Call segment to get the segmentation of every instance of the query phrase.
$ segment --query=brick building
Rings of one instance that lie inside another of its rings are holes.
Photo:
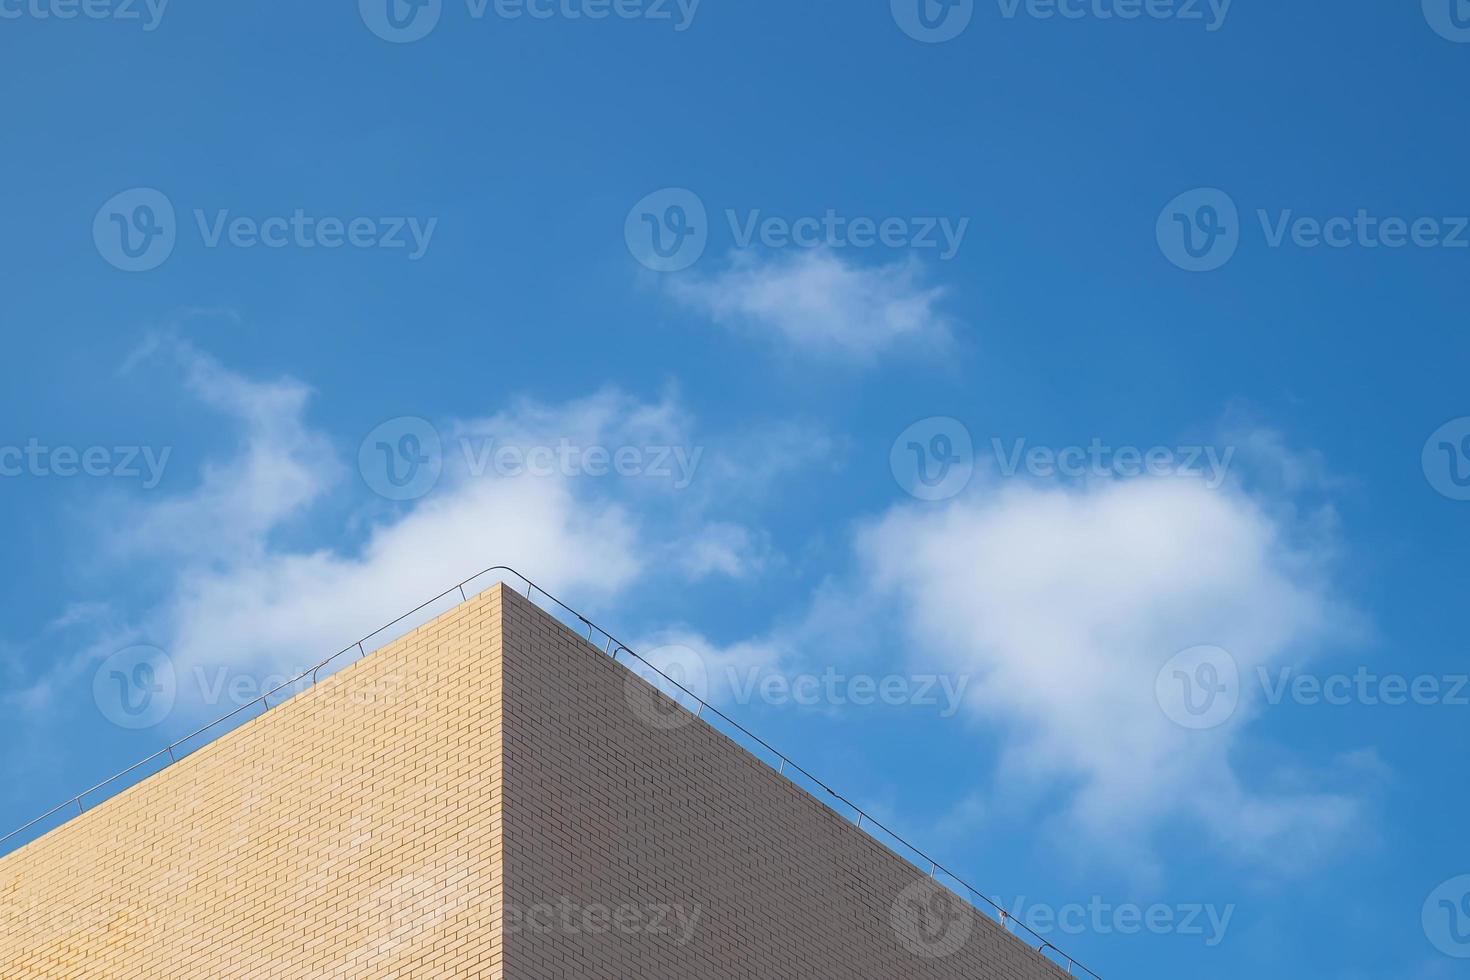
[[[907,980],[1053,980],[1065,971],[705,723],[691,719],[636,676],[513,590],[497,585],[1,860],[0,865],[0,978],[511,978],[515,980]]]

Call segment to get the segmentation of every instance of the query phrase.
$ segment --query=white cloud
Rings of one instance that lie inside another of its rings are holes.
[[[444,473],[436,489],[405,506],[376,502],[357,545],[344,546],[345,529],[331,527],[345,488],[363,491],[359,480],[347,481],[346,452],[308,421],[310,390],[295,381],[252,381],[187,346],[166,342],[153,349],[177,354],[189,392],[227,419],[242,434],[237,446],[207,463],[195,488],[169,496],[153,495],[108,522],[118,528],[112,551],[135,569],[150,561],[167,570],[165,593],[151,614],[109,632],[166,649],[181,677],[179,710],[191,714],[221,714],[234,704],[199,705],[199,678],[226,674],[257,680],[290,674],[338,650],[438,591],[493,564],[511,565],[589,608],[625,595],[632,583],[679,568],[682,574],[743,576],[766,559],[764,535],[742,525],[706,517],[706,507],[734,492],[731,461],[716,461],[722,485],[718,493],[680,489],[678,474],[697,478],[703,450],[695,440],[693,422],[671,396],[650,404],[612,390],[558,405],[523,401],[485,418],[443,423]],[[474,472],[473,453],[483,446],[556,447],[564,445],[638,448],[646,465],[666,447],[667,476],[645,473],[629,478],[554,470],[538,476]],[[34,683],[32,692],[42,697],[64,679],[84,676],[110,649],[104,639]],[[318,549],[294,542],[331,541]]]
[[[1324,566],[1334,553],[1330,524],[1232,482],[1214,491],[1195,480],[1137,479],[1066,488],[993,482],[946,506],[897,506],[857,534],[856,587],[822,589],[803,616],[747,642],[720,645],[687,628],[646,636],[638,650],[686,646],[709,675],[715,702],[730,700],[729,679],[803,668],[824,657],[876,654],[871,638],[897,619],[919,667],[969,676],[969,710],[975,723],[996,726],[1005,748],[997,786],[976,797],[992,813],[1014,784],[1068,793],[1065,819],[1087,847],[1133,865],[1154,860],[1152,840],[1182,820],[1203,829],[1219,847],[1249,858],[1321,852],[1354,827],[1360,804],[1326,786],[1352,780],[1353,765],[1329,780],[1298,772],[1285,779],[1247,780],[1237,768],[1254,707],[1248,702],[1232,725],[1197,733],[1175,727],[1154,702],[1154,676],[1171,654],[1197,644],[1230,649],[1245,674],[1309,654],[1355,623],[1333,596]],[[170,573],[166,593],[151,617],[104,624],[111,636],[163,646],[184,674],[221,667],[247,676],[290,672],[334,652],[435,591],[496,562],[517,566],[592,611],[658,574],[747,576],[771,559],[762,532],[724,519],[726,504],[796,466],[826,461],[833,448],[817,433],[799,426],[739,434],[739,452],[761,447],[749,468],[721,453],[703,464],[717,478],[677,492],[668,481],[553,475],[530,478],[475,476],[454,449],[459,438],[495,438],[502,445],[680,446],[699,449],[694,424],[672,396],[648,403],[612,390],[563,404],[521,402],[485,418],[445,424],[446,468],[440,487],[414,505],[380,508],[357,546],[311,547],[282,540],[343,539],[318,511],[345,482],[344,450],[308,422],[309,390],[295,382],[250,380],[187,348],[177,350],[189,390],[239,428],[240,444],[206,466],[195,489],[172,496],[150,495],[118,533],[131,563],[153,558]],[[36,703],[112,650],[96,641],[9,704]],[[189,705],[210,716],[232,705]]]
[[[506,564],[563,589],[603,598],[615,595],[641,573],[639,532],[631,515],[616,503],[580,501],[567,486],[522,480],[470,481],[452,491],[431,498],[404,516],[374,528],[361,552],[263,550],[258,556],[217,569],[196,569],[184,577],[166,612],[167,648],[179,669],[226,667],[254,677],[265,671],[288,673],[322,658],[418,604],[432,594],[493,564]]]
[[[205,465],[200,483],[193,491],[135,511],[114,521],[118,532],[112,546],[123,554],[170,553],[181,558],[234,560],[259,552],[269,531],[320,498],[345,475],[328,438],[306,426],[305,411],[311,395],[309,387],[290,379],[258,382],[224,369],[213,359],[186,345],[151,343],[149,353],[166,349],[177,358],[188,391],[206,406],[234,420],[241,431],[241,441],[233,456]]]
[[[696,536],[681,544],[675,559],[677,565],[692,578],[699,579],[715,574],[720,574],[733,578],[742,578],[755,574],[764,568],[769,550],[767,542],[742,525],[719,522],[706,525]]]
[[[810,250],[759,258],[750,253],[736,253],[729,269],[708,278],[674,278],[669,285],[672,295],[680,302],[713,318],[717,322],[752,334],[768,336],[798,351],[864,362],[897,349],[928,351],[945,346],[951,335],[950,320],[936,309],[946,291],[925,284],[922,265],[912,259],[883,265],[860,266],[826,250]]]
[[[1003,735],[1002,787],[1065,787],[1071,796],[1064,820],[1092,851],[1148,867],[1154,834],[1172,823],[1185,820],[1235,855],[1285,864],[1288,853],[1305,858],[1328,848],[1355,822],[1359,806],[1350,796],[1300,789],[1253,790],[1234,767],[1253,708],[1248,702],[1230,724],[1210,731],[1188,731],[1172,723],[1155,701],[1155,676],[1173,653],[1202,643],[1224,647],[1237,659],[1243,677],[1254,677],[1255,668],[1308,656],[1353,619],[1329,593],[1316,543],[1296,540],[1267,507],[1234,486],[1211,491],[1195,480],[1136,479],[1065,489],[1027,484],[994,487],[945,507],[898,506],[860,534],[858,545],[865,582],[877,598],[900,610],[908,639],[955,671],[973,676],[968,707],[976,722],[999,727]]]

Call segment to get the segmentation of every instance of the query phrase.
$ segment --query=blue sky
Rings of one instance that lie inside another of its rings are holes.
[[[510,563],[705,683],[710,697],[985,889],[1105,976],[1452,977],[1470,950],[1470,853],[1462,834],[1470,693],[1462,631],[1470,465],[1463,285],[1470,247],[1460,92],[1470,69],[1470,4],[1125,2],[659,2],[530,4],[382,4],[98,4],[73,19],[61,0],[0,4],[7,74],[2,316],[10,368],[0,396],[0,529],[9,551],[0,636],[0,822],[16,826],[222,711],[274,674],[311,663],[482,566]],[[172,669],[171,707],[139,728],[110,698],[108,677],[142,659]],[[863,705],[858,678],[894,679],[896,697]],[[1166,924],[1138,929],[1130,907]]]

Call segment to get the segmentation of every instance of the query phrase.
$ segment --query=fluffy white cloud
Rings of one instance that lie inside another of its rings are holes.
[[[714,461],[723,483],[718,493],[698,489],[703,453],[690,420],[672,397],[649,403],[611,390],[555,406],[525,400],[485,418],[441,423],[444,473],[432,493],[402,506],[380,500],[333,530],[344,489],[363,490],[343,459],[349,454],[309,423],[310,389],[290,380],[250,380],[184,344],[159,344],[182,365],[188,391],[239,430],[239,443],[206,464],[195,488],[170,496],[152,496],[108,521],[118,529],[113,551],[134,568],[151,561],[166,570],[167,589],[153,613],[109,634],[166,649],[180,676],[180,712],[219,714],[234,704],[218,702],[218,678],[277,679],[321,659],[441,590],[493,564],[511,565],[591,608],[620,596],[639,579],[677,569],[697,575],[743,575],[764,559],[764,536],[741,525],[704,516],[712,501],[733,491],[728,478],[741,467],[729,458]],[[105,639],[32,686],[38,697],[67,677],[82,676],[112,648]],[[640,470],[631,476],[586,463],[590,447],[633,450]],[[554,462],[531,473],[522,465],[538,447]],[[514,473],[486,461],[509,446]],[[292,542],[314,539],[334,542],[318,549]],[[355,523],[357,544],[341,546]]]
[[[639,534],[631,515],[617,503],[580,501],[567,486],[522,480],[470,481],[373,530],[360,553],[346,554],[331,550],[308,552],[262,548],[257,556],[216,568],[196,568],[180,576],[179,587],[165,611],[165,645],[179,670],[222,668],[255,678],[266,672],[288,673],[334,652],[444,588],[493,564],[507,564],[581,595],[609,598],[625,587],[641,572]]]
[[[949,319],[936,309],[945,290],[925,284],[922,266],[914,259],[866,267],[848,261],[829,250],[787,252],[763,259],[751,253],[736,253],[729,268],[715,276],[672,279],[668,288],[678,301],[732,328],[772,338],[799,351],[863,362],[898,349],[928,351],[945,346],[952,332]]]
[[[1003,735],[1002,786],[1067,788],[1071,796],[1065,819],[1089,847],[1128,863],[1151,862],[1153,834],[1174,821],[1188,821],[1233,854],[1287,864],[1286,854],[1305,858],[1330,846],[1358,815],[1353,798],[1301,789],[1252,789],[1242,778],[1233,761],[1253,712],[1248,688],[1258,666],[1301,661],[1351,620],[1328,591],[1316,543],[1298,540],[1274,510],[1233,484],[1211,491],[1201,482],[1179,478],[1098,482],[1075,488],[1022,484],[994,487],[946,506],[902,506],[863,530],[858,543],[864,580],[877,599],[899,610],[909,639],[955,672],[971,675],[969,707],[976,722],[998,727]],[[1248,697],[1232,721],[1213,730],[1189,731],[1172,722],[1156,701],[1155,677],[1174,653],[1203,643],[1224,647],[1238,662]]]

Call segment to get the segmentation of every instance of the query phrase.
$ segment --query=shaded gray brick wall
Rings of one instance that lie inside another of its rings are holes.
[[[928,883],[925,875],[700,720],[649,713],[676,711],[670,701],[523,598],[507,590],[504,608],[505,948],[507,976],[520,980],[713,980],[720,977],[789,980],[1054,980],[1065,972],[968,905]]]

